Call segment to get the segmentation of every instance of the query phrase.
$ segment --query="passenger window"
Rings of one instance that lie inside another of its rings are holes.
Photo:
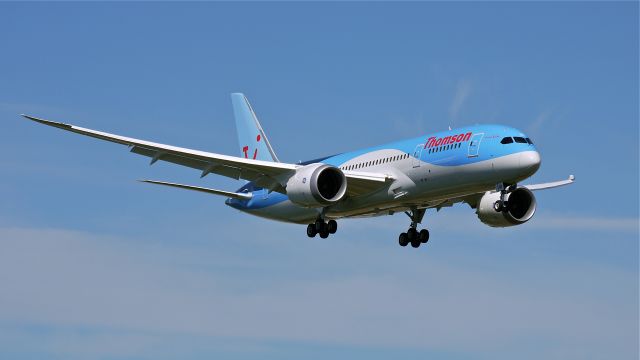
[[[513,143],[513,139],[510,137],[505,137],[501,140],[501,144],[506,144]]]
[[[514,137],[515,142],[518,143],[527,143],[527,141],[522,137]]]

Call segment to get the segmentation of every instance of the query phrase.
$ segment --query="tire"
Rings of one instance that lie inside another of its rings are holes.
[[[413,248],[417,248],[421,245],[421,241],[417,238],[412,241],[411,240],[411,245]]]
[[[503,205],[501,201],[499,200],[495,202],[494,201],[493,207],[496,212],[502,212],[503,208]]]
[[[335,234],[337,230],[337,222],[334,220],[329,220],[327,224],[329,234]]]
[[[427,243],[429,239],[429,231],[426,229],[422,229],[419,233],[419,238],[422,244],[423,243]]]
[[[418,233],[416,229],[415,228],[411,228],[407,231],[407,235],[410,242],[412,242],[418,238]]]
[[[401,233],[399,236],[399,245],[403,247],[407,246],[409,242],[408,237],[406,233]]]
[[[311,238],[315,237],[317,233],[315,226],[315,224],[309,224],[307,227],[307,236]]]
[[[326,225],[321,219],[319,219],[315,221],[315,228],[317,233],[319,233],[323,230]]]
[[[325,230],[326,231],[323,231],[319,232],[320,237],[324,239],[325,239],[329,236],[329,232]]]

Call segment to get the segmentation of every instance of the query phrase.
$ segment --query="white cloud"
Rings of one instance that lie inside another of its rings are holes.
[[[478,218],[474,210],[463,204],[458,204],[453,208],[444,208],[440,211],[428,210],[423,220],[422,226],[427,227],[436,226],[440,229],[445,229],[449,232],[459,234],[467,234],[490,235],[495,232],[508,231],[514,231],[519,232],[523,231],[557,229],[585,231],[602,231],[618,233],[640,233],[640,219],[631,217],[614,217],[560,214],[547,211],[540,211],[530,221],[523,225],[502,229],[491,228],[483,224]],[[405,229],[409,222],[408,217],[402,214],[397,214],[393,216],[385,216],[373,219],[344,220],[341,224],[341,228],[351,228],[363,230],[383,230],[391,228]]]
[[[0,322],[40,324],[56,327],[75,327],[106,328],[126,333],[243,338],[265,340],[300,341],[362,346],[405,347],[454,351],[491,352],[520,343],[541,334],[570,350],[577,342],[594,351],[627,351],[637,330],[632,316],[634,291],[627,286],[637,280],[637,275],[611,269],[556,265],[539,270],[555,275],[546,282],[540,282],[538,269],[514,269],[517,274],[503,274],[471,265],[465,268],[446,264],[447,259],[425,258],[418,252],[392,252],[374,247],[366,248],[327,243],[328,249],[307,241],[293,257],[286,253],[256,265],[246,259],[228,260],[226,254],[205,252],[200,249],[181,249],[180,243],[165,247],[146,245],[133,239],[123,239],[63,230],[39,229],[0,229]],[[137,354],[142,350],[117,337],[108,337],[95,340],[95,345]],[[591,280],[588,284],[571,282],[588,273]],[[59,350],[73,347],[64,342],[51,345]],[[338,274],[330,272],[336,265],[345,272]],[[201,266],[205,257],[213,267]],[[248,274],[241,269],[253,265]],[[84,347],[72,351],[91,352]],[[592,289],[590,284],[598,284],[599,289]],[[570,290],[563,286],[572,283]],[[143,343],[155,343],[147,339]]]
[[[456,91],[452,102],[449,111],[451,121],[456,121],[461,110],[464,104],[471,92],[472,87],[470,80],[459,80],[457,84]]]
[[[546,215],[541,215],[532,224],[535,228],[546,229],[588,230],[616,232],[638,232],[640,221],[638,218],[611,218],[603,217],[581,216]]]
[[[549,111],[543,111],[535,118],[529,126],[528,128],[528,132],[532,133],[536,133],[543,124],[547,121],[551,114],[551,112]]]

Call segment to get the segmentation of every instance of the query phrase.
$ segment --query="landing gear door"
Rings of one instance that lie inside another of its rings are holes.
[[[424,146],[424,144],[418,144],[415,149],[413,153],[412,163],[414,168],[420,167],[421,159],[420,161],[422,151]]]
[[[468,157],[477,157],[479,154],[479,149],[481,141],[484,135],[484,133],[479,133],[473,135],[470,140],[468,151]]]

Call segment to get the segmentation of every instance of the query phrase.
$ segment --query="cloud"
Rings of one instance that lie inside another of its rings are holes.
[[[613,217],[582,215],[570,215],[555,213],[547,211],[541,211],[524,225],[511,228],[517,231],[541,231],[562,229],[569,231],[591,231],[621,233],[640,233],[640,219],[632,217]],[[428,210],[423,221],[423,226],[436,226],[441,229],[447,229],[447,233],[466,234],[488,234],[497,231],[481,223],[474,210],[465,205],[459,204],[451,208],[444,208],[438,212],[432,209]],[[379,231],[391,228],[401,228],[408,224],[408,216],[401,220],[404,215],[398,213],[396,217],[384,216],[369,221],[362,219],[356,220],[346,220],[341,223],[341,229],[347,228],[351,229],[368,230],[375,229]],[[459,224],[465,224],[462,228]]]
[[[540,113],[531,123],[528,127],[527,129],[527,133],[535,137],[539,137],[540,133],[540,128],[547,122],[551,115],[551,111],[546,110]]]
[[[224,253],[212,253],[178,244],[171,246],[150,245],[136,240],[57,229],[4,229],[0,234],[0,323],[37,324],[57,328],[105,329],[143,339],[139,345],[149,344],[145,350],[131,344],[131,338],[100,334],[88,342],[98,349],[72,346],[73,341],[63,340],[50,345],[60,351],[101,352],[101,347],[134,354],[153,350],[156,337],[183,336],[246,339],[265,341],[293,341],[358,346],[426,349],[489,353],[524,344],[542,336],[568,352],[579,344],[595,354],[616,351],[618,355],[628,353],[636,335],[633,297],[638,293],[627,285],[636,282],[638,275],[601,267],[596,269],[573,264],[545,265],[544,272],[555,274],[542,283],[538,267],[514,269],[517,274],[501,273],[474,265],[464,268],[441,259],[421,257],[419,252],[393,252],[383,249],[342,246],[338,243],[306,243],[310,252],[301,243],[296,257],[286,252],[263,263],[253,264],[245,258],[227,259]],[[588,283],[575,282],[586,273],[590,274]],[[531,353],[532,358],[546,353],[539,349]],[[208,259],[209,267],[202,265],[202,259]],[[337,266],[342,273],[331,272]]]
[[[606,232],[633,232],[638,233],[639,229],[640,219],[636,218],[611,218],[603,217],[581,216],[543,215],[538,217],[533,226],[540,229],[556,229],[579,230],[608,231]]]
[[[453,121],[457,120],[459,114],[464,104],[471,92],[472,87],[470,80],[459,80],[457,84],[456,91],[452,102],[449,111],[450,119]]]

